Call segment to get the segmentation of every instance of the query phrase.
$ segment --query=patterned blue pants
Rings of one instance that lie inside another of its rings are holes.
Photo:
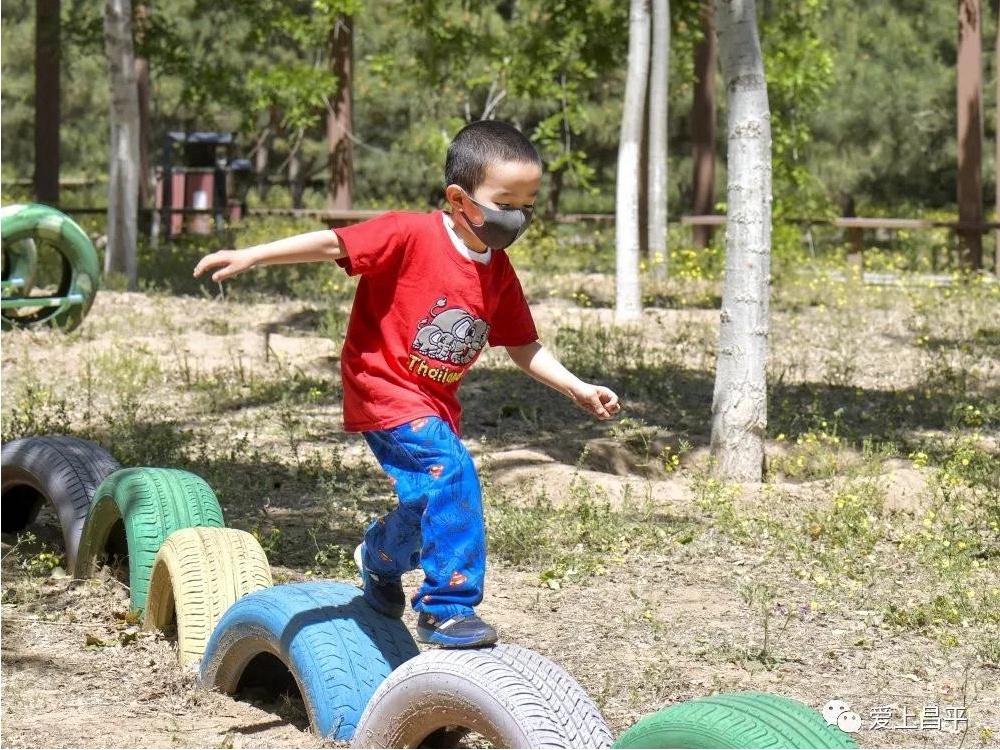
[[[411,600],[413,608],[444,620],[455,615],[470,615],[483,598],[486,546],[481,487],[472,457],[460,439],[446,422],[438,416],[426,416],[388,429],[362,432],[363,436],[393,484],[398,498],[397,507],[371,524],[365,532],[365,567],[376,574],[395,578],[420,566],[426,578]]]

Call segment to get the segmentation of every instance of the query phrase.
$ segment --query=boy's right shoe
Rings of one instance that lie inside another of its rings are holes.
[[[417,640],[447,648],[472,648],[492,645],[499,639],[495,629],[476,615],[458,615],[441,620],[425,612],[420,612],[417,624]]]
[[[395,618],[402,618],[405,611],[406,604],[405,593],[402,586],[401,579],[392,579],[372,573],[366,569],[363,563],[363,553],[364,543],[360,543],[354,551],[354,560],[361,574],[363,585],[364,598],[373,609],[387,616]]]

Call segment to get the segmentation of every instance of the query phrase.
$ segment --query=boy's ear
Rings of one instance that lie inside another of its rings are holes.
[[[461,206],[464,196],[464,192],[461,187],[455,184],[450,184],[445,189],[445,194],[446,198],[453,208],[457,208]]]

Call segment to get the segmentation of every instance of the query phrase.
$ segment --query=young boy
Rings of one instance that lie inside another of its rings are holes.
[[[461,408],[455,391],[485,345],[504,346],[514,362],[532,377],[559,391],[599,419],[609,419],[619,411],[618,397],[606,387],[585,383],[564,368],[540,342],[520,284],[504,250],[523,233],[531,220],[542,174],[541,161],[533,146],[516,128],[498,121],[477,121],[462,129],[449,146],[445,168],[446,192],[452,213],[392,211],[346,228],[313,232],[238,251],[226,250],[210,254],[198,263],[193,275],[218,267],[211,279],[217,282],[258,265],[335,260],[350,275],[360,275],[341,356],[345,430],[362,434],[394,486],[399,506],[370,525],[355,553],[369,605],[388,616],[402,617],[406,604],[401,575],[420,566],[425,579],[410,602],[418,614],[418,640],[446,647],[474,647],[495,643],[498,633],[474,613],[483,596],[486,549],[481,487],[473,460],[461,440]]]

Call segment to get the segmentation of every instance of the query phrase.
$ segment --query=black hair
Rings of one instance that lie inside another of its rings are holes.
[[[494,120],[479,120],[466,125],[454,138],[448,148],[445,169],[445,185],[457,184],[471,194],[485,180],[487,168],[490,164],[501,162],[528,162],[542,167],[541,158],[531,142],[515,127],[505,122]]]

